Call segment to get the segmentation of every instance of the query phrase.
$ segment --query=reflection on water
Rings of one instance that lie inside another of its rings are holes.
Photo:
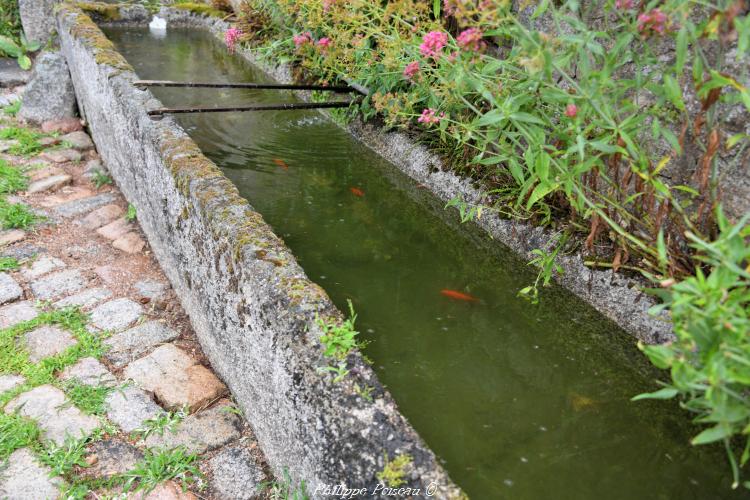
[[[321,284],[343,311],[350,297],[359,313],[358,327],[371,343],[365,351],[409,420],[443,461],[451,476],[474,498],[677,499],[730,498],[724,454],[713,448],[692,449],[687,442],[695,430],[673,402],[630,403],[631,396],[654,388],[652,372],[625,333],[562,290],[552,288],[535,307],[515,295],[534,278],[529,267],[477,232],[459,224],[430,195],[313,111],[271,112],[182,115],[178,118],[206,154],[218,165],[291,248],[312,279]],[[264,81],[266,77],[220,48],[206,33],[170,30],[166,39],[155,39],[145,30],[108,32],[142,78],[196,81]],[[154,89],[167,106],[244,104],[293,101],[293,95],[279,91]],[[476,297],[479,301],[456,300],[440,292],[446,288]]]

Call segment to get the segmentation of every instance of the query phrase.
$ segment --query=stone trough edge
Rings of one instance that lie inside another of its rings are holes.
[[[399,412],[392,398],[357,351],[347,359],[350,372],[341,383],[333,383],[332,376],[318,370],[331,362],[323,357],[319,339],[322,333],[316,318],[343,318],[321,287],[310,281],[290,251],[224,175],[204,154],[172,118],[152,121],[145,112],[162,105],[150,92],[136,89],[132,83],[139,77],[87,14],[74,5],[62,3],[56,14],[61,46],[71,72],[81,113],[89,126],[93,140],[124,196],[137,207],[138,219],[156,257],[173,286],[214,369],[227,384],[254,431],[272,469],[281,478],[286,469],[294,482],[304,481],[312,497],[320,498],[319,486],[343,484],[350,487],[374,489],[387,460],[406,453],[412,458],[404,486],[436,491],[435,498],[462,498],[462,491],[451,481],[435,456]],[[129,20],[143,21],[151,17],[141,6],[129,6]],[[372,388],[372,398],[362,397],[364,388]]]

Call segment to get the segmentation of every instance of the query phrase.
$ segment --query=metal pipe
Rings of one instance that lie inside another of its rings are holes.
[[[149,116],[161,116],[165,114],[200,113],[226,112],[247,111],[291,110],[321,109],[324,108],[343,108],[348,107],[353,103],[350,101],[336,101],[334,102],[306,103],[288,103],[265,105],[255,105],[222,107],[196,107],[174,108],[158,108],[147,112]]]

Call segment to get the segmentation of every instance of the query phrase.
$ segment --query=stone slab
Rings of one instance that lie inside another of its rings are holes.
[[[124,432],[129,433],[143,428],[145,422],[156,417],[165,412],[150,397],[145,391],[133,386],[129,386],[123,389],[119,389],[112,392],[108,395],[105,401],[106,412],[108,419],[120,427]]]
[[[0,304],[2,304],[19,299],[22,295],[23,291],[16,281],[7,273],[0,273]]]
[[[27,189],[27,193],[32,194],[47,191],[55,191],[64,186],[69,185],[72,181],[72,176],[65,174],[61,174],[47,177],[43,179],[31,183]]]
[[[86,286],[87,280],[78,269],[71,269],[54,273],[38,279],[32,282],[30,286],[32,291],[37,298],[41,300],[48,300],[67,295],[77,292]]]
[[[150,321],[143,324],[114,335],[104,340],[104,344],[109,348],[104,355],[110,363],[117,368],[122,367],[156,347],[178,338],[179,333],[158,321]]]
[[[142,280],[135,283],[133,287],[137,292],[140,298],[146,298],[152,301],[155,301],[163,298],[170,285],[162,282],[151,280]]]
[[[133,254],[141,252],[145,246],[145,242],[136,232],[132,231],[125,234],[113,241],[112,245],[113,247],[126,253]]]
[[[110,193],[103,193],[98,195],[71,201],[57,206],[54,210],[57,215],[63,217],[71,217],[83,214],[102,206],[114,202],[116,198],[114,194]]]
[[[29,353],[29,360],[35,363],[47,358],[61,353],[70,347],[76,345],[77,341],[69,332],[55,326],[44,325],[24,334],[24,344]]]
[[[0,498],[11,500],[25,500],[58,499],[63,481],[57,477],[50,477],[51,469],[47,466],[40,464],[28,448],[24,448],[14,451],[9,458],[6,467],[0,469]]]
[[[143,459],[143,453],[132,445],[116,439],[105,439],[94,443],[89,448],[86,460],[90,465],[82,471],[83,475],[90,477],[106,478],[125,473],[132,469],[139,461]]]
[[[190,452],[201,454],[220,447],[241,436],[242,424],[240,417],[230,410],[231,404],[224,403],[202,411],[187,417],[175,427],[173,431],[166,430],[163,434],[151,433],[143,442],[148,447],[156,447],[170,449],[183,446]]]
[[[5,405],[5,413],[10,414],[16,412],[21,415],[34,419],[39,425],[45,438],[53,441],[58,445],[62,445],[68,437],[76,439],[87,436],[100,425],[96,418],[84,414],[77,408],[71,405],[61,390],[51,385],[43,385],[21,394]]]
[[[226,392],[226,387],[210,370],[199,364],[186,353],[172,344],[165,344],[155,350],[150,354],[129,364],[123,372],[124,377],[134,380],[139,386],[153,393],[158,401],[167,408],[178,408],[186,405],[193,411],[218,398]]]
[[[61,308],[73,306],[78,306],[85,309],[93,306],[104,300],[108,299],[112,296],[112,292],[110,290],[103,288],[91,288],[65,298],[53,303],[53,306],[57,308]]]
[[[81,359],[73,365],[66,367],[60,375],[60,379],[65,380],[75,379],[85,385],[96,387],[100,386],[111,387],[117,384],[117,380],[102,363],[92,357],[87,357]]]
[[[32,301],[24,301],[4,306],[0,308],[0,329],[8,328],[22,322],[32,320],[39,314]]]
[[[47,256],[42,256],[33,261],[30,267],[22,269],[22,274],[26,280],[33,280],[53,271],[62,269],[66,267],[66,264],[61,260],[55,257]]]
[[[132,231],[133,227],[124,217],[116,220],[97,229],[98,234],[110,240],[115,240]]]
[[[144,312],[141,305],[127,298],[120,298],[103,303],[91,311],[91,323],[96,327],[102,330],[115,331],[120,331],[130,326],[138,320]]]
[[[82,131],[75,131],[64,135],[60,137],[61,141],[65,142],[70,143],[73,148],[80,151],[85,151],[94,148],[94,143],[86,132]]]
[[[212,473],[210,477],[210,486],[217,493],[218,498],[224,498],[240,500],[251,500],[259,498],[260,486],[265,480],[265,475],[261,467],[256,462],[250,450],[245,447],[237,445],[238,446],[227,446],[208,461]]]
[[[22,230],[18,229],[13,229],[0,232],[0,246],[8,245],[23,240],[26,236],[26,232]]]
[[[88,214],[86,217],[81,220],[81,224],[85,229],[94,230],[106,225],[122,215],[123,209],[114,204],[108,204],[97,209]]]
[[[12,390],[26,382],[25,379],[22,375],[9,374],[4,375],[0,375],[0,394]]]
[[[78,162],[82,160],[83,158],[82,154],[78,151],[74,149],[57,149],[53,150],[48,150],[41,154],[42,158],[51,162],[56,163]]]

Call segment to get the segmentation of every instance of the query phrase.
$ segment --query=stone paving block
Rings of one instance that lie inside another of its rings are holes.
[[[41,154],[43,159],[50,161],[54,163],[63,163],[68,162],[79,161],[83,158],[82,154],[74,149],[59,149],[55,150],[48,150]]]
[[[96,387],[101,386],[111,387],[117,384],[117,379],[108,371],[106,367],[93,357],[87,357],[81,359],[73,365],[66,367],[60,375],[60,379],[65,380],[76,379],[83,384]]]
[[[41,128],[44,133],[51,133],[55,132],[64,134],[83,129],[80,118],[70,118],[65,118],[54,120],[50,120],[42,123]]]
[[[43,208],[56,207],[94,196],[94,192],[90,189],[79,186],[66,186],[57,193],[52,195],[49,195],[42,199],[39,203]]]
[[[6,375],[0,375],[0,394],[11,390],[21,385],[25,382],[25,378],[23,376],[11,374]]]
[[[175,340],[180,334],[159,321],[150,321],[143,324],[117,334],[104,340],[104,344],[109,348],[105,354],[105,358],[117,368],[122,367],[144,354],[156,346]]]
[[[77,292],[86,286],[87,280],[78,269],[71,269],[54,273],[38,279],[32,282],[30,286],[35,296],[41,300],[47,300]]]
[[[3,246],[15,243],[22,240],[26,237],[26,232],[22,230],[18,229],[13,229],[0,232],[0,246]]]
[[[51,166],[47,166],[42,168],[35,168],[28,173],[29,180],[32,182],[35,182],[53,176],[65,175],[65,171],[59,167]]]
[[[147,279],[136,282],[133,286],[141,298],[147,298],[153,301],[159,300],[164,297],[169,287],[169,285],[165,283]]]
[[[97,172],[106,174],[108,171],[100,159],[94,159],[87,162],[86,167],[85,165],[83,176],[87,178],[91,178],[95,176]]]
[[[133,500],[198,500],[198,497],[190,491],[183,491],[180,485],[172,481],[168,481],[158,484],[154,489],[149,492],[139,492],[130,497]]]
[[[20,261],[28,259],[46,251],[45,248],[36,246],[31,244],[22,244],[20,245],[15,245],[8,247],[0,248],[0,254],[4,257],[9,257]]]
[[[150,448],[156,447],[170,449],[183,446],[191,452],[200,454],[220,447],[235,439],[239,438],[241,434],[242,424],[240,417],[231,411],[232,406],[227,401],[213,407],[189,416],[179,423],[173,431],[166,430],[162,435],[155,433],[150,435],[144,440],[144,444]]]
[[[144,248],[145,242],[136,232],[132,231],[114,240],[112,244],[114,248],[130,254],[138,253]]]
[[[89,136],[86,132],[82,131],[75,131],[60,137],[61,141],[70,143],[73,148],[82,151],[88,150],[93,148],[94,144]]]
[[[67,265],[61,260],[57,258],[49,256],[41,256],[33,262],[30,267],[22,269],[22,274],[26,280],[32,280],[56,270],[64,269]]]
[[[24,301],[8,305],[0,308],[0,329],[8,328],[22,322],[32,320],[39,314],[31,301]]]
[[[123,209],[114,204],[108,204],[97,209],[88,214],[86,217],[81,220],[81,225],[85,228],[91,230],[97,229],[109,223],[122,215]]]
[[[133,226],[123,217],[99,228],[96,232],[100,235],[111,240],[115,240],[132,231]]]
[[[91,323],[96,327],[102,330],[119,331],[129,327],[139,319],[143,313],[143,309],[141,305],[127,298],[120,298],[102,304],[93,309],[91,313]]]
[[[67,331],[54,326],[49,326],[45,325],[37,328],[29,332],[24,335],[24,342],[29,354],[29,360],[35,363],[43,359],[60,353],[71,347],[77,343],[76,339]]]
[[[28,186],[27,191],[28,194],[32,194],[49,191],[51,192],[59,189],[64,186],[69,185],[72,181],[72,176],[65,174],[61,175],[51,176],[32,183]]]
[[[229,498],[239,500],[251,500],[259,497],[259,487],[265,479],[265,475],[262,469],[255,461],[250,450],[242,446],[227,446],[210,459],[208,463],[212,471],[210,478],[210,484],[213,490],[217,493],[219,498]]]
[[[104,300],[108,299],[112,296],[112,292],[110,290],[103,288],[91,288],[65,298],[53,303],[53,306],[57,308],[62,308],[72,306],[78,306],[82,308],[86,308],[91,307]]]
[[[146,392],[134,386],[128,386],[123,389],[119,389],[112,392],[108,395],[105,401],[107,417],[125,432],[130,433],[138,429],[142,429],[146,420],[155,418],[165,411],[157,405]]]
[[[96,418],[84,414],[67,400],[64,393],[59,389],[50,385],[43,385],[21,394],[5,405],[5,414],[11,414],[17,411],[20,415],[34,419],[42,430],[45,438],[53,441],[58,445],[62,445],[68,436],[78,439],[88,435],[99,426],[99,422]]]
[[[51,469],[39,463],[29,448],[22,448],[13,452],[10,456],[6,467],[0,470],[0,498],[12,500],[28,500],[55,499],[59,497],[62,480],[58,477],[50,477]]]
[[[133,468],[138,461],[142,460],[143,456],[141,451],[129,444],[115,439],[107,439],[93,443],[90,447],[86,460],[91,465],[82,471],[83,475],[91,477],[109,477],[127,472]]]
[[[0,304],[2,304],[16,300],[22,296],[23,291],[16,281],[7,273],[0,273]]]
[[[186,353],[172,344],[165,344],[155,350],[150,354],[129,364],[123,372],[124,377],[134,380],[140,387],[152,392],[160,403],[168,409],[177,408],[187,404],[192,411],[205,405],[222,395],[226,392],[226,387],[210,370],[199,364]]]
[[[106,205],[115,201],[115,196],[111,193],[103,193],[98,195],[71,201],[60,205],[55,208],[55,212],[58,216],[65,217],[71,217],[83,214],[91,211],[99,207]]]

